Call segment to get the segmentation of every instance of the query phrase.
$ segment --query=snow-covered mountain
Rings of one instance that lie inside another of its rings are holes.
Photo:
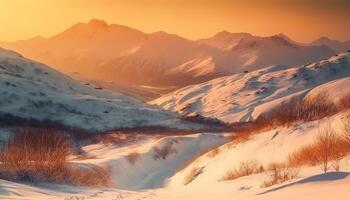
[[[231,33],[227,31],[223,31],[214,35],[213,37],[202,39],[197,40],[198,43],[204,44],[215,47],[221,49],[225,50],[229,50],[233,48],[234,46],[238,44],[239,41],[243,39],[246,40],[253,40],[257,38],[257,37],[252,35],[248,33]]]
[[[343,85],[339,88],[346,88],[350,94],[349,81],[350,72],[350,53],[348,52],[315,63],[294,67],[273,66],[246,73],[240,73],[235,75],[218,78],[201,84],[193,85],[183,88],[161,97],[150,103],[159,105],[166,109],[184,114],[199,114],[205,116],[215,117],[228,122],[247,121],[254,119],[262,113],[290,98],[298,96],[302,97],[307,94],[311,90],[320,87],[326,87],[321,84],[334,84],[330,82],[339,79],[336,85]],[[338,90],[334,89],[326,90],[334,100],[339,94],[333,93]]]
[[[313,45],[322,45],[326,46],[330,48],[336,52],[344,52],[350,50],[350,41],[341,42],[339,41],[330,39],[326,37],[322,37],[316,40],[311,43]]]
[[[8,50],[0,49],[0,112],[1,116],[8,114],[25,119],[48,120],[61,122],[65,125],[92,131],[93,130],[105,130],[123,127],[136,127],[156,125],[171,127],[185,127],[190,124],[177,119],[178,115],[163,110],[156,106],[147,105],[137,100],[124,95],[99,88],[86,85],[74,80],[63,74],[43,64],[24,58],[19,54]]]
[[[174,86],[181,87],[191,84],[204,82],[221,76],[234,74],[239,72],[261,68],[275,64],[298,65],[318,61],[336,53],[324,46],[304,46],[292,43],[280,35],[269,37],[261,37],[253,36],[247,33],[236,33],[222,32],[217,34],[212,38],[195,41],[189,40],[176,35],[160,32],[148,34],[125,26],[114,24],[108,24],[101,20],[94,19],[87,23],[79,23],[59,34],[49,38],[38,37],[27,40],[0,44],[4,47],[21,53],[27,57],[40,61],[65,72],[78,72],[93,79],[101,79],[123,83],[140,85],[163,86]]]

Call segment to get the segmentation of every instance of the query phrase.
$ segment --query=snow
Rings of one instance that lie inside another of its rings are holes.
[[[66,125],[91,131],[100,130],[100,131],[123,127],[138,127],[154,125],[177,128],[185,128],[198,126],[178,119],[178,115],[165,111],[157,106],[152,106],[122,94],[94,87],[93,85],[87,86],[43,64],[27,59],[16,53],[2,49],[0,49],[0,114],[11,114],[22,118],[42,120],[48,119],[54,121],[58,121]]]
[[[305,145],[312,143],[318,132],[318,127],[330,122],[339,135],[342,129],[341,122],[342,112],[326,120],[311,122],[295,125],[289,128],[283,127],[253,135],[246,141],[233,145],[227,144],[227,134],[220,135],[206,133],[183,136],[167,136],[160,138],[149,137],[142,141],[124,146],[104,146],[100,144],[90,145],[84,148],[92,158],[86,160],[70,161],[78,164],[93,163],[104,167],[108,166],[112,168],[113,186],[107,188],[70,186],[42,183],[35,185],[23,183],[17,183],[1,180],[0,198],[9,199],[121,199],[129,200],[144,199],[156,200],[171,199],[182,199],[186,200],[199,199],[207,199],[228,200],[233,198],[240,200],[270,199],[274,200],[285,199],[302,199],[319,200],[336,198],[342,200],[347,199],[350,194],[348,187],[350,183],[350,156],[342,160],[340,173],[331,171],[326,174],[323,173],[320,167],[302,167],[297,178],[284,183],[261,189],[261,184],[267,177],[266,173],[255,174],[228,181],[218,181],[227,171],[232,169],[244,161],[256,160],[265,165],[272,162],[285,161],[290,153]],[[151,149],[175,140],[179,141],[173,144],[177,152],[170,155],[165,159],[154,160]],[[184,179],[193,167],[199,167],[203,170],[193,181],[185,186]],[[125,156],[134,151],[140,152],[140,158],[133,164],[126,160]],[[213,158],[208,151],[217,147],[221,150]]]
[[[79,72],[91,79],[99,79],[137,85],[168,86],[182,87],[191,84],[198,83],[222,76],[230,75],[248,70],[260,69],[272,65],[298,65],[318,61],[336,53],[325,46],[300,45],[289,41],[282,35],[277,35],[269,37],[259,37],[244,33],[236,33],[222,32],[217,34],[212,38],[195,41],[184,38],[177,35],[166,33],[162,31],[148,34],[122,25],[110,24],[100,20],[92,20],[88,23],[79,23],[62,32],[50,38],[35,38],[28,40],[0,44],[2,46],[19,52],[30,58],[40,61],[65,72]]]
[[[167,181],[178,169],[197,156],[228,141],[226,136],[219,134],[194,134],[196,135],[180,136],[171,136],[143,141],[142,145],[139,144],[132,147],[128,146],[124,148],[120,148],[117,146],[113,146],[93,145],[85,147],[84,150],[94,159],[84,160],[81,162],[85,163],[91,163],[100,165],[111,170],[113,175],[113,185],[118,188],[123,189],[144,189],[157,188],[163,186]],[[166,147],[170,147],[169,155],[167,155],[165,159],[158,156],[156,148],[161,149]],[[140,158],[133,163],[127,159],[128,155],[136,152],[139,154]]]
[[[303,98],[306,95],[318,94],[326,91],[330,97],[334,97],[341,98],[341,94],[344,95],[350,93],[349,83],[350,67],[350,53],[343,53],[322,61],[306,65],[291,67],[277,65],[246,73],[240,73],[235,75],[218,78],[201,84],[187,86],[149,102],[153,104],[159,105],[168,110],[177,112],[188,115],[197,114],[205,116],[218,118],[227,122],[248,121],[252,120],[261,114],[277,106],[282,102],[297,97]]]

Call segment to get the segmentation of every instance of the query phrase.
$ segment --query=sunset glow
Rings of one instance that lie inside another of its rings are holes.
[[[269,1],[255,0],[244,1],[232,0],[153,0],[137,0],[133,1],[121,0],[74,0],[70,1],[52,0],[0,0],[0,41],[10,41],[30,38],[38,35],[47,36],[55,35],[70,26],[78,22],[86,22],[93,18],[102,19],[112,24],[120,24],[136,28],[145,32],[153,32],[161,30],[183,36],[192,39],[196,39],[210,36],[225,29],[231,32],[248,32],[262,36],[271,35],[282,32],[299,41],[306,42],[316,39],[321,36],[326,36],[340,40],[350,40],[349,12],[350,2],[345,0],[273,0]]]

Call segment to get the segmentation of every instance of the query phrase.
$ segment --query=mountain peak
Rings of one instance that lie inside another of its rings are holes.
[[[96,19],[91,19],[88,23],[88,25],[96,27],[104,27],[109,25],[103,20],[97,19]]]

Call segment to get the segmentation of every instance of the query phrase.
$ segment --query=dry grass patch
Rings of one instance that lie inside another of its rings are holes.
[[[63,132],[53,129],[46,128],[44,129],[18,128],[12,135],[7,144],[0,154],[0,177],[9,180],[19,180],[35,182],[44,181],[59,183],[66,183],[84,185],[107,185],[109,182],[109,176],[107,172],[101,168],[90,165],[89,168],[79,169],[70,165],[67,161],[67,157],[71,151],[70,142]]]
[[[267,170],[266,172],[268,177],[267,178],[262,184],[261,186],[262,188],[269,187],[273,185],[280,184],[289,180],[293,179],[297,177],[299,173],[299,168],[289,167],[288,165],[281,163],[272,163],[267,166]]]
[[[186,185],[190,183],[199,175],[203,172],[203,169],[202,168],[194,167],[194,169],[193,167],[187,176],[186,176],[184,180],[184,184]]]
[[[311,99],[301,99],[295,98],[287,102],[283,102],[279,107],[273,109],[269,112],[258,117],[255,121],[252,129],[257,131],[262,130],[269,130],[278,126],[284,126],[288,127],[292,125],[297,122],[304,122],[318,120],[323,118],[329,116],[333,115],[339,112],[339,108],[332,102],[327,94],[321,94],[316,96]]]
[[[236,179],[240,177],[247,176],[253,174],[260,173],[264,171],[264,167],[257,161],[248,161],[240,163],[240,164],[239,168],[229,171],[218,181],[223,181]]]
[[[221,150],[218,148],[220,147],[216,148],[209,152],[208,155],[209,158],[213,158],[219,154],[220,154]]]

